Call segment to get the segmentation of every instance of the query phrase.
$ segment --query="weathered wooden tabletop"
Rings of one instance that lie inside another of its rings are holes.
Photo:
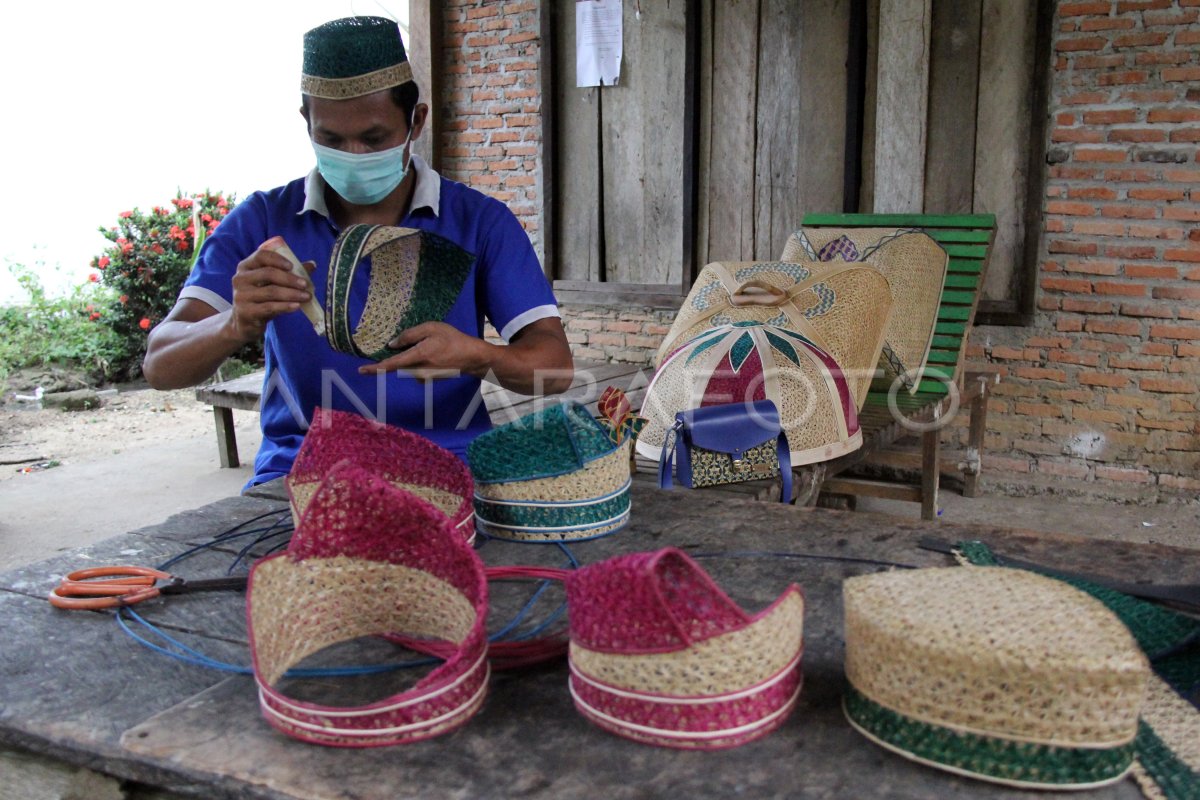
[[[423,743],[379,749],[340,750],[295,742],[274,731],[261,719],[252,678],[181,663],[135,643],[106,612],[66,612],[50,608],[44,596],[61,575],[80,566],[110,563],[158,564],[239,524],[284,507],[276,485],[255,496],[230,498],[129,534],[0,576],[0,743],[121,777],[207,798],[418,798],[442,797],[625,798],[657,797],[946,798],[1025,798],[1028,793],[961,778],[906,761],[866,741],[846,724],[839,706],[843,686],[841,581],[846,577],[886,568],[881,562],[929,566],[950,564],[949,557],[917,547],[919,538],[932,534],[948,540],[982,539],[996,552],[1062,569],[1100,573],[1123,580],[1183,583],[1200,575],[1200,551],[959,525],[898,520],[872,514],[800,509],[712,492],[663,491],[635,485],[631,524],[615,536],[570,547],[585,564],[619,553],[676,546],[694,555],[732,597],[752,612],[768,605],[791,581],[801,584],[806,596],[804,687],[798,707],[782,728],[758,742],[720,753],[679,752],[626,741],[590,725],[571,705],[564,662],[493,675],[485,708],[458,732]],[[154,600],[139,607],[144,616],[211,658],[248,664],[243,595],[216,592]],[[487,563],[566,564],[557,546],[491,543],[478,551]],[[203,549],[173,569],[189,579],[225,574],[238,547]],[[493,630],[532,590],[533,584],[509,583],[493,585]],[[1137,798],[1140,792],[1128,780],[1070,797]]]

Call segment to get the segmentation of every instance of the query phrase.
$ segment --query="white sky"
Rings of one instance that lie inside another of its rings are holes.
[[[0,133],[0,304],[21,298],[7,266],[11,261],[36,268],[52,295],[87,279],[89,261],[108,244],[96,228],[115,225],[119,211],[167,204],[180,188],[186,195],[211,188],[244,197],[254,190],[272,188],[307,173],[314,159],[299,112],[303,32],[328,20],[353,14],[388,15],[407,27],[408,0],[206,0],[202,4],[175,0],[114,0],[107,2],[8,3],[0,13],[0,74],[4,75],[3,120]]]

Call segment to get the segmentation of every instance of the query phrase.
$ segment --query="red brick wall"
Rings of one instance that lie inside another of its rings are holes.
[[[542,127],[539,64],[541,45],[538,1],[498,2],[494,0],[446,0],[442,5],[444,15],[442,116],[441,171],[446,177],[460,181],[505,202],[518,217],[544,261],[541,224],[543,174],[541,165]]]
[[[1035,325],[1030,329],[976,328],[970,355],[1004,374],[989,413],[988,452],[1001,456],[991,463],[1016,471],[1093,481],[1140,484],[1147,493],[1195,495],[1200,486],[1200,233],[1200,0],[1100,0],[1059,3],[1054,23],[1048,158]]]
[[[1060,0],[1054,20],[1048,159],[1035,321],[1029,328],[979,327],[970,340],[971,367],[1001,372],[989,412],[984,474],[1012,482],[1054,486],[1065,478],[1137,500],[1196,496],[1200,486],[1200,157],[1200,0]],[[537,67],[541,44],[536,3],[451,0],[445,4],[446,131],[443,142],[445,173],[510,202],[540,250],[541,128]],[[672,315],[650,309],[565,306],[567,332],[578,357],[648,363]],[[946,432],[947,441],[964,440],[965,423],[960,420]]]

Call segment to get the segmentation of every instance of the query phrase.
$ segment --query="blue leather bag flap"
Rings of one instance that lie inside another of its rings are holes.
[[[777,438],[781,431],[778,412],[774,403],[768,399],[751,403],[738,403],[700,408],[678,413],[675,420],[683,423],[681,432],[690,446],[718,452],[739,453]]]

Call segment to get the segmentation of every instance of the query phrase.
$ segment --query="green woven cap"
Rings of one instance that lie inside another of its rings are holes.
[[[313,96],[332,99],[346,99],[367,94],[411,81],[412,75],[397,23],[389,19],[370,16],[352,16],[331,21],[309,31],[304,36],[302,92]]]

